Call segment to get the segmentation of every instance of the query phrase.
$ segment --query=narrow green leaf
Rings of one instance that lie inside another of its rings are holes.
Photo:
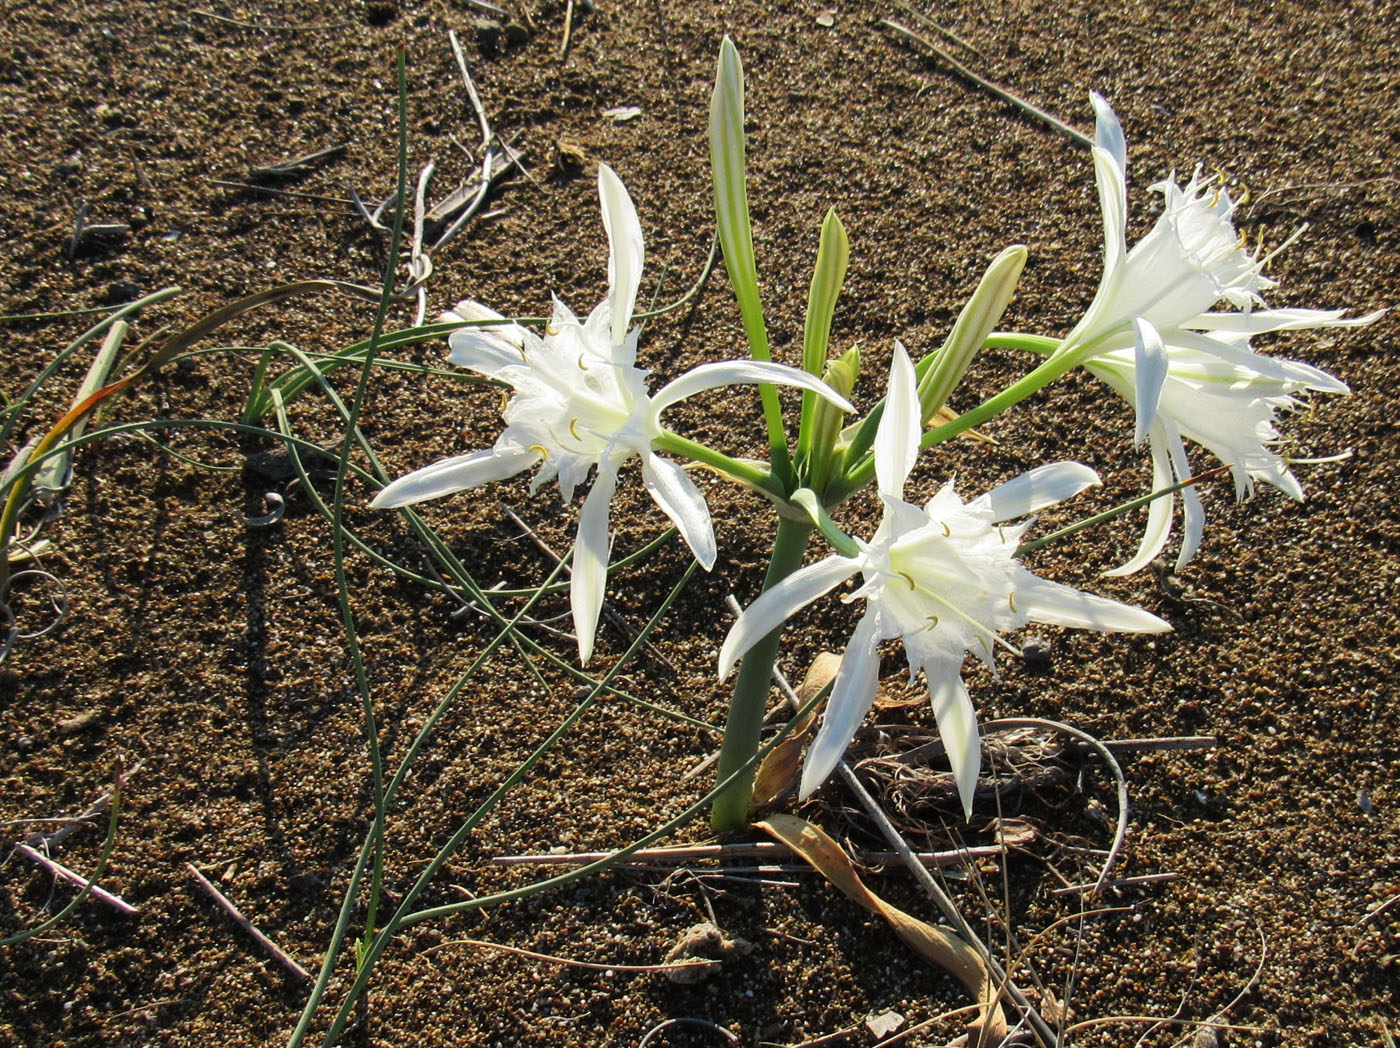
[[[746,186],[744,128],[744,81],[740,57],[732,40],[727,35],[722,42],[710,112],[710,145],[717,228],[724,255],[726,269],[739,306],[752,359],[770,362],[771,355],[759,291]],[[785,486],[791,482],[793,473],[777,392],[771,384],[759,386],[769,441],[772,472]]]
[[[1027,259],[1027,249],[1021,245],[1012,245],[1004,250],[990,263],[981,280],[940,349],[920,362],[918,369],[922,421],[926,426],[944,404],[1010,303]]]
[[[746,156],[744,134],[744,82],[741,60],[733,42],[727,35],[722,42],[710,112],[710,144],[717,225],[728,275],[739,305],[753,359],[771,360],[759,291],[746,186]]]
[[[802,367],[811,375],[822,375],[827,359],[830,330],[836,302],[844,283],[849,257],[849,241],[835,210],[830,209],[822,226],[817,258],[810,286],[805,320]],[[799,460],[809,460],[813,454],[814,418],[816,411],[816,396],[804,391],[798,442]]]

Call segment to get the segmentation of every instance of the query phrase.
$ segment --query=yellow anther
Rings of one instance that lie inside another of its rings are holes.
[[[946,521],[940,521],[941,525],[944,531],[945,537],[951,537],[951,529]]]
[[[584,362],[584,356],[581,352],[577,360],[579,370],[584,371],[590,370]]]
[[[932,614],[927,617],[929,624],[929,629],[935,629],[938,627],[940,620],[936,614]]]
[[[576,417],[570,420],[569,425],[569,429],[574,438],[580,442],[582,442],[582,438],[577,429],[577,424],[580,420]]]
[[[904,572],[897,572],[907,583],[911,591],[916,589],[916,585],[912,576]]]
[[[501,394],[500,411],[503,415],[508,408],[510,399],[509,392],[503,390]]]
[[[537,452],[543,460],[548,457],[548,451],[543,445],[535,444],[530,446],[529,450]]]
[[[1008,595],[1008,600],[1010,608],[1013,614],[1017,613],[1017,610],[1014,597],[1014,591]]]

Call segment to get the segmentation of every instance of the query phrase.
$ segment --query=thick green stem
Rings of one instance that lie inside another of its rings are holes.
[[[728,715],[718,768],[718,780],[723,782],[750,761],[758,749],[772,672],[782,631],[779,627],[752,647],[741,661]],[[765,591],[800,567],[812,527],[809,523],[780,518],[764,585]],[[717,832],[737,832],[745,829],[755,770],[752,766],[746,774],[739,777],[714,801],[710,825]]]

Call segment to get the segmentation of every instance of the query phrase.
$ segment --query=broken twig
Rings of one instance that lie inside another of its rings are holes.
[[[958,75],[1074,140],[1087,148],[1092,148],[1093,142],[1089,137],[1041,108],[1017,96],[1006,88],[980,76],[932,42],[902,24],[886,19],[878,23],[921,45],[948,64]]]
[[[64,881],[81,889],[86,888],[91,896],[107,904],[127,916],[133,916],[138,913],[137,909],[119,897],[95,884],[27,844],[20,844],[15,846],[15,851],[46,869],[57,879]]]
[[[186,863],[186,869],[200,887],[249,935],[254,939],[291,974],[301,981],[311,981],[311,976],[302,966],[248,920],[229,899],[225,896],[192,864]]]

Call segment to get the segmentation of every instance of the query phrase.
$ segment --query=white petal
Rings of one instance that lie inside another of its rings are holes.
[[[615,470],[602,465],[581,510],[572,563],[572,577],[570,601],[582,665],[586,664],[591,656],[598,622],[604,597],[609,550],[608,529],[610,503],[615,491],[617,476]]]
[[[680,401],[708,389],[737,384],[755,384],[760,383],[793,386],[812,391],[847,412],[854,412],[853,406],[821,380],[801,370],[774,363],[753,361],[729,361],[705,364],[692,369],[665,386],[651,398],[653,414],[658,416],[662,411]]]
[[[992,522],[1000,522],[1026,516],[1050,505],[1057,503],[1101,482],[1095,471],[1080,463],[1067,461],[1042,465],[1013,478],[969,503],[969,509],[982,508],[990,510]]]
[[[1171,530],[1175,496],[1167,495],[1151,500],[1148,509],[1148,521],[1145,532],[1135,555],[1123,565],[1102,573],[1112,577],[1129,575],[1148,565],[1160,552],[1167,542]],[[1174,482],[1165,445],[1167,436],[1160,426],[1155,426],[1151,435],[1151,456],[1153,464],[1152,492],[1171,486]]]
[[[1098,148],[1105,150],[1116,163],[1120,170],[1126,171],[1126,140],[1119,121],[1109,103],[1098,92],[1091,92],[1090,99],[1096,115],[1095,144]]]
[[[877,650],[878,636],[878,613],[867,609],[848,642],[819,731],[806,756],[799,786],[799,798],[804,799],[818,788],[840,761],[855,732],[873,703],[878,679],[879,657]]]
[[[1140,317],[1134,317],[1133,324],[1135,347],[1135,390],[1136,424],[1134,442],[1140,444],[1146,439],[1156,416],[1169,367],[1169,357],[1161,335],[1151,323]]]
[[[902,344],[896,340],[884,408],[874,441],[874,458],[879,494],[895,498],[902,497],[904,484],[915,463],[919,449],[921,425],[921,412],[917,394],[915,371]]]
[[[1179,328],[1172,335],[1173,343],[1183,348],[1211,355],[1226,363],[1293,386],[1327,393],[1346,394],[1350,392],[1349,387],[1334,376],[1302,362],[1262,355],[1243,345],[1238,345],[1224,339]]]
[[[674,462],[649,453],[642,457],[642,470],[645,486],[656,503],[676,526],[699,562],[708,571],[712,569],[717,555],[716,544],[709,511],[703,496],[683,468]]]
[[[644,258],[642,230],[631,198],[620,179],[609,166],[599,165],[599,190],[602,215],[610,246],[610,255],[608,269],[612,344],[621,345],[627,333],[640,284]]]
[[[1109,105],[1101,96],[1091,92],[1091,98],[1096,114],[1096,143],[1093,149],[1093,160],[1104,229],[1104,278],[1108,279],[1126,257],[1126,145],[1121,126]]]
[[[966,819],[970,820],[975,788],[980,768],[980,737],[975,711],[960,675],[961,660],[932,660],[923,666],[936,721],[953,774]]]
[[[1115,632],[1163,632],[1172,629],[1168,623],[1145,610],[1077,590],[1034,575],[1027,571],[1017,580],[1015,598],[1019,611],[1034,621],[1046,624]]]
[[[1175,569],[1179,571],[1192,559],[1199,548],[1205,522],[1204,510],[1196,488],[1192,486],[1183,488],[1180,493],[1183,503],[1183,538]],[[1191,476],[1190,466],[1180,435],[1174,426],[1168,423],[1164,427],[1168,435],[1167,447],[1178,481]]]
[[[833,555],[789,575],[761,594],[741,615],[731,628],[722,647],[719,660],[719,678],[726,678],[739,660],[754,644],[787,621],[796,611],[825,594],[859,570],[860,561]]]
[[[505,449],[501,450],[483,450],[442,460],[396,479],[380,491],[371,503],[371,508],[393,508],[410,505],[512,476],[528,468],[541,459],[539,452],[532,449]]]
[[[499,322],[468,330],[481,330],[495,335],[518,349],[524,346],[527,330],[513,322],[508,322],[501,314],[474,300],[461,300],[450,310],[441,315],[439,323],[462,321],[495,321]]]
[[[523,365],[526,361],[520,350],[508,340],[485,328],[462,329],[449,335],[449,361],[455,366],[471,370],[493,379],[504,368]]]
[[[1345,310],[1318,310],[1302,308],[1281,308],[1240,312],[1202,314],[1182,325],[1189,328],[1219,333],[1251,335],[1275,331],[1325,327],[1343,327],[1366,326],[1380,319],[1387,311],[1382,309],[1360,317],[1348,318],[1344,316]]]

